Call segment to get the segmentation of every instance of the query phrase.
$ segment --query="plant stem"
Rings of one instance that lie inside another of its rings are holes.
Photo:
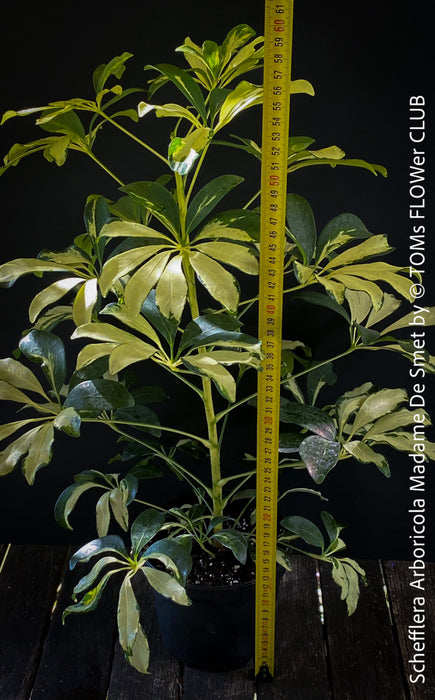
[[[291,376],[291,379],[296,379],[310,372],[331,362],[334,362],[350,354],[354,351],[360,349],[369,349],[351,345],[351,347],[333,357],[317,363]],[[232,404],[218,413],[215,419],[218,421],[225,417],[226,414],[253,399],[257,397],[257,391]],[[281,382],[282,385],[288,378],[284,378]]]
[[[114,425],[127,425],[131,427],[156,429],[174,433],[201,443],[206,447],[209,447],[209,443],[206,439],[196,435],[177,429],[165,426],[155,424],[135,423],[130,421],[126,421],[111,419],[103,420],[98,418],[96,419],[84,419],[90,423],[99,423],[103,422],[111,427]]]
[[[122,187],[125,183],[120,179],[89,149],[87,147],[85,151],[83,148],[83,152],[87,155],[98,165]]]
[[[106,120],[118,129],[123,133],[135,141],[144,148],[148,150],[165,163],[165,165],[169,165],[167,159],[146,143],[140,139],[131,132],[124,127],[106,114],[101,109],[98,113]]]

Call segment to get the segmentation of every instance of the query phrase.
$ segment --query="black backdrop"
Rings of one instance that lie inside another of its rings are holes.
[[[359,214],[371,231],[388,233],[396,249],[390,262],[408,260],[408,176],[410,153],[408,134],[408,100],[411,95],[425,95],[428,106],[428,133],[425,146],[429,151],[431,134],[428,53],[425,28],[429,23],[428,12],[416,15],[406,2],[351,3],[341,0],[331,3],[296,0],[293,76],[309,79],[316,89],[316,97],[298,96],[292,102],[292,134],[312,136],[319,148],[337,143],[349,155],[384,164],[390,173],[387,180],[356,169],[306,169],[295,175],[289,188],[310,199],[320,226],[342,210]],[[92,95],[91,77],[93,68],[126,50],[133,53],[122,83],[145,85],[144,64],[183,61],[172,52],[188,34],[197,44],[208,38],[221,42],[229,28],[244,21],[262,34],[264,2],[243,0],[211,4],[194,0],[147,3],[130,0],[111,6],[77,0],[74,4],[12,5],[3,26],[1,52],[2,90],[0,96],[2,110],[40,105],[56,99]],[[88,193],[117,196],[111,180],[78,153],[70,155],[64,169],[49,164],[38,155],[9,170],[0,180],[1,214],[1,261],[36,255],[41,248],[62,249],[82,230],[82,208]],[[352,522],[346,533],[352,556],[410,558],[409,461],[405,456],[390,455],[392,477],[388,481],[371,465],[338,466],[327,481],[328,508],[340,520]],[[52,464],[38,474],[34,487],[27,487],[20,472],[0,480],[0,540],[5,541],[37,542],[78,541],[95,535],[84,506],[71,518],[77,528],[73,536],[55,526],[51,510],[57,494],[70,482],[75,471],[101,466],[114,450],[103,432],[88,431],[80,442],[60,437]],[[381,385],[410,387],[407,364],[398,359],[374,354],[349,358],[340,365],[341,377],[337,392],[370,380]],[[28,278],[1,292],[1,356],[10,355],[27,323],[26,308],[31,292],[39,286]],[[325,313],[314,315],[296,307],[286,319],[286,337],[294,339],[292,328],[302,326],[298,335],[317,351],[318,336],[327,337],[326,353],[340,346],[342,330],[337,320]],[[126,181],[155,178],[148,161],[142,164],[128,142],[108,134],[102,138],[102,145],[110,146],[118,172]],[[1,155],[14,143],[38,138],[31,118],[8,121],[0,130]],[[230,439],[236,460],[251,446],[255,414],[244,412]],[[235,131],[260,140],[259,109],[242,117]],[[239,165],[229,153],[215,165],[224,173]],[[427,500],[429,509],[433,478],[427,480]],[[157,499],[169,494],[156,484]],[[424,303],[434,303],[429,290]],[[145,128],[153,128],[150,116]],[[253,175],[246,169],[248,184]],[[386,366],[392,374],[385,380]]]

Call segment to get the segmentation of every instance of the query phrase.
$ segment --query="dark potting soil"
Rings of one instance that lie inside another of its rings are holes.
[[[231,550],[219,544],[213,550],[213,556],[204,551],[198,544],[194,543],[191,552],[193,564],[192,569],[187,579],[187,583],[199,585],[224,586],[246,583],[254,581],[255,577],[255,564],[248,553],[246,564],[242,564],[237,560]],[[248,533],[251,527],[249,514],[239,518],[237,529],[242,532]],[[210,549],[210,542],[207,547]]]
[[[193,564],[192,569],[187,579],[187,583],[199,585],[224,586],[246,583],[254,580],[255,576],[255,564],[249,556],[245,565],[238,562],[230,550],[223,547],[216,551],[214,558],[198,547],[192,549],[192,556]]]

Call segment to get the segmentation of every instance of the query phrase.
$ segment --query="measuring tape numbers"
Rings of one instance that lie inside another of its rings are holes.
[[[263,680],[274,676],[276,561],[279,431],[282,319],[288,142],[289,131],[291,63],[293,19],[293,0],[265,0],[263,118],[262,129],[261,212],[260,264],[259,283],[259,337],[262,342],[264,354],[263,367],[258,379],[257,446],[256,566],[255,676]]]

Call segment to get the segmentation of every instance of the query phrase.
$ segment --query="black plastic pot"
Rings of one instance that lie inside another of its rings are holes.
[[[154,594],[158,619],[163,645],[177,659],[189,665],[211,671],[231,670],[245,665],[254,654],[255,602],[255,582],[228,586],[186,585],[186,591],[193,604],[189,606],[181,606],[157,593]]]
[[[186,592],[192,602],[191,606],[181,606],[154,591],[154,596],[160,631],[163,644],[172,656],[188,665],[210,671],[226,671],[244,666],[254,655],[255,647],[255,581],[227,586],[212,586],[187,584]],[[283,567],[277,566],[277,590],[284,571]]]

